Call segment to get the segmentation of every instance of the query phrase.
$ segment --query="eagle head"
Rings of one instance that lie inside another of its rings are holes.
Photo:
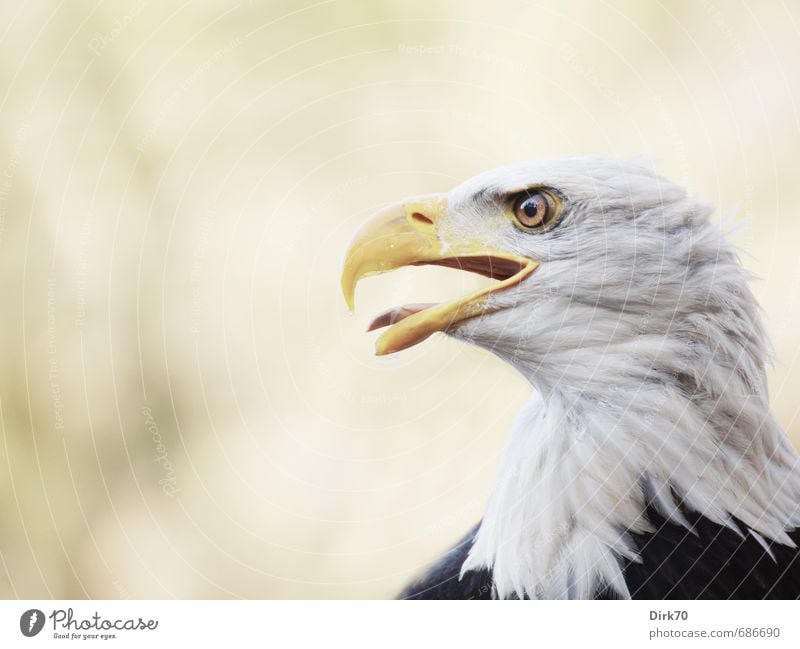
[[[797,524],[800,487],[797,456],[769,410],[764,367],[770,356],[757,304],[747,285],[748,276],[718,225],[711,221],[712,207],[692,198],[641,160],[620,161],[603,157],[578,157],[530,162],[485,172],[444,193],[411,198],[381,211],[358,232],[345,260],[341,285],[350,308],[358,279],[404,266],[433,264],[478,273],[498,280],[488,287],[440,304],[417,304],[395,307],[376,317],[370,329],[387,328],[377,341],[377,354],[396,353],[440,332],[488,349],[518,369],[535,390],[512,428],[487,511],[463,570],[491,568],[498,597],[586,597],[601,584],[627,596],[620,561],[637,561],[638,551],[630,536],[653,531],[646,509],[654,505],[668,520],[687,526],[683,514],[688,508],[726,527],[742,523],[755,534],[790,545],[786,530]]]

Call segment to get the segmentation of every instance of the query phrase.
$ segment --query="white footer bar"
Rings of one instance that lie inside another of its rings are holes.
[[[379,601],[38,601],[0,601],[0,647],[91,646],[134,647],[181,647],[225,643],[229,647],[318,647],[333,646],[412,649],[418,647],[548,647],[557,645],[626,648],[685,646],[800,647],[800,604],[793,602],[408,602]]]

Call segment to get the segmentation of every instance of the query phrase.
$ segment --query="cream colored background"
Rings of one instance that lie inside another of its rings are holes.
[[[438,336],[395,358],[376,360],[363,326],[377,310],[402,302],[451,297],[483,280],[443,269],[413,269],[363,283],[355,318],[348,315],[337,288],[340,262],[354,229],[374,209],[409,194],[443,190],[485,168],[533,157],[589,153],[656,156],[667,174],[734,215],[747,265],[762,279],[753,286],[766,311],[779,362],[770,379],[776,413],[798,443],[800,364],[800,5],[796,2],[429,2],[61,2],[5,2],[0,10],[0,281],[3,307],[0,334],[0,596],[29,597],[386,597],[480,518],[506,429],[528,391],[520,377],[489,355]]]

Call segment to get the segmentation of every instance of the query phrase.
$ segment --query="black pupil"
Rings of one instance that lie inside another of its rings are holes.
[[[535,217],[539,211],[541,203],[541,198],[537,196],[526,199],[523,204],[523,210],[528,217]]]

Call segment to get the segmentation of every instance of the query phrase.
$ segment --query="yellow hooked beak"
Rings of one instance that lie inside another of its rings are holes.
[[[490,249],[473,240],[455,244],[444,244],[439,237],[438,227],[447,212],[447,194],[436,194],[412,199],[380,211],[359,230],[347,254],[341,279],[342,289],[349,308],[353,311],[355,287],[361,278],[412,265],[436,265],[458,268],[500,280],[497,284],[476,291],[459,299],[439,304],[414,304],[392,309],[378,316],[370,326],[370,330],[392,325],[376,342],[376,355],[383,355],[400,351],[421,342],[435,332],[444,330],[465,319],[489,312],[488,298],[490,294],[517,284],[536,270],[540,262],[529,258]]]

